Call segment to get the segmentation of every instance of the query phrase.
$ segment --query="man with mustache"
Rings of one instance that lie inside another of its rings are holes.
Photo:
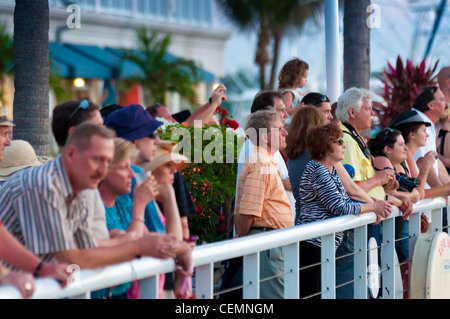
[[[154,233],[146,234],[141,238],[111,247],[98,247],[86,224],[88,212],[85,198],[79,195],[83,190],[97,188],[100,181],[104,178],[114,154],[114,132],[104,127],[89,123],[83,123],[76,128],[66,142],[63,153],[54,160],[44,165],[24,170],[15,174],[5,182],[0,190],[0,219],[8,230],[25,246],[44,261],[57,261],[77,265],[81,268],[97,268],[130,260],[140,256],[150,256],[160,258],[177,257],[177,261],[183,269],[187,269],[192,262],[191,253],[192,249],[189,245],[177,241],[171,236]]]

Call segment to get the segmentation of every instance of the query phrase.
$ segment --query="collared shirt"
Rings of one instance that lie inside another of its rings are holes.
[[[76,249],[88,249],[96,247],[96,243],[88,228],[87,217],[88,212],[84,197],[74,194],[60,155],[56,159],[42,166],[25,169],[15,174],[4,183],[0,189],[0,219],[8,230],[26,247],[45,261],[52,261],[54,252]]]
[[[88,217],[88,223],[91,234],[97,239],[106,240],[110,238],[108,230],[106,224],[105,209],[99,192],[97,188],[95,189],[89,189],[85,190],[80,193],[85,199],[88,206],[87,208],[89,212]]]
[[[243,165],[250,154],[254,152],[255,147],[250,140],[251,139],[246,139],[246,140],[242,147],[240,151],[238,162],[237,174],[236,185],[236,194],[237,196],[237,191],[240,173],[241,173]],[[281,151],[276,151],[273,158],[278,167],[280,174],[282,180],[286,180],[289,179],[289,175],[287,166],[280,152]],[[291,205],[293,211],[295,211],[296,203],[293,192],[291,191],[285,190]]]
[[[254,216],[252,227],[266,227],[276,229],[290,227],[294,225],[294,218],[291,205],[285,191],[280,175],[277,164],[269,152],[263,148],[255,147],[255,150],[246,160],[242,168],[238,183],[235,214],[249,215]]]
[[[347,164],[352,166],[355,170],[355,176],[353,177],[353,181],[358,182],[364,181],[375,176],[375,171],[373,167],[370,159],[366,157],[362,150],[360,148],[358,144],[350,134],[344,133],[343,138],[346,147],[342,164]],[[374,198],[381,200],[385,200],[385,192],[383,186],[376,186],[368,192],[368,195]],[[341,123],[340,124],[341,131],[350,133],[348,129]]]

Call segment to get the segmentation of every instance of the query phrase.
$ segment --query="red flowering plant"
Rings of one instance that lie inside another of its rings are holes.
[[[225,108],[219,107],[220,114],[216,113],[220,124],[206,125],[202,127],[187,127],[183,124],[173,124],[167,123],[158,130],[159,137],[164,140],[172,140],[178,142],[177,151],[187,157],[190,161],[187,167],[183,169],[182,173],[187,183],[198,214],[189,216],[189,228],[191,233],[199,237],[198,243],[205,242],[209,243],[220,240],[226,239],[232,228],[232,211],[234,203],[237,169],[237,163],[240,149],[245,141],[245,136],[236,130],[240,125],[232,119]]]
[[[239,128],[239,124],[237,121],[233,120],[231,114],[228,113],[228,110],[221,105],[217,107],[216,112],[217,113],[220,125],[227,127],[229,127],[235,130]]]
[[[384,83],[384,89],[377,94],[384,99],[384,103],[374,102],[373,107],[379,118],[381,129],[388,127],[392,120],[398,115],[406,111],[410,110],[415,99],[424,87],[436,84],[436,75],[433,76],[437,68],[439,62],[438,60],[432,68],[426,69],[425,59],[418,65],[414,66],[411,60],[407,60],[405,66],[400,56],[398,56],[395,69],[388,61],[388,69],[382,73],[382,80]]]

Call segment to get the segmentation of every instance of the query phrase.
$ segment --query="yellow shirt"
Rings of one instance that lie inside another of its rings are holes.
[[[375,176],[375,171],[372,165],[371,160],[366,157],[360,148],[358,144],[353,138],[350,134],[344,133],[343,138],[346,148],[342,164],[348,164],[352,166],[355,170],[355,175],[352,179],[356,182],[364,181]],[[377,186],[368,192],[368,196],[381,200],[385,200],[385,192],[383,186]],[[343,132],[348,132],[350,133],[348,129],[340,123],[340,126]]]
[[[281,179],[277,165],[268,151],[263,148],[255,147],[255,151],[249,156],[243,166],[239,177],[235,210],[235,214],[250,215],[254,216],[252,227],[266,227],[275,229],[279,229],[294,226],[294,218],[291,206]]]

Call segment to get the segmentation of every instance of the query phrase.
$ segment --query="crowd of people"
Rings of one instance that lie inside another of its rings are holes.
[[[215,89],[209,101],[192,112],[171,113],[168,106],[156,104],[146,108],[140,105],[112,105],[102,108],[88,100],[66,102],[54,107],[51,125],[60,152],[54,159],[37,156],[28,141],[12,140],[13,123],[8,121],[4,112],[0,114],[0,236],[0,285],[14,285],[26,299],[34,293],[36,277],[51,277],[66,285],[69,265],[75,264],[82,268],[98,268],[147,256],[164,259],[173,258],[176,268],[175,272],[159,275],[159,298],[188,298],[193,296],[192,281],[193,268],[192,253],[196,242],[189,230],[188,216],[197,213],[188,186],[181,172],[190,160],[177,152],[175,142],[159,140],[157,130],[164,121],[200,126],[217,122],[214,111],[227,99],[223,83]],[[368,236],[381,242],[382,230],[380,221],[391,215],[394,205],[403,213],[396,221],[396,238],[403,238],[408,232],[408,219],[415,203],[424,198],[450,196],[450,143],[445,134],[450,127],[447,102],[450,98],[450,66],[439,72],[439,86],[425,87],[417,97],[411,110],[399,115],[388,127],[369,140],[361,134],[373,125],[372,92],[359,88],[350,88],[340,96],[334,109],[326,94],[315,92],[303,93],[310,66],[301,59],[291,59],[280,71],[278,91],[261,91],[253,100],[245,129],[248,137],[239,154],[236,185],[233,238],[244,237],[344,215],[355,215],[372,212],[377,215],[377,223],[368,226]],[[261,282],[261,299],[276,299],[284,297],[284,250],[278,247],[260,253],[260,270]],[[300,243],[301,272],[300,297],[320,297],[320,267],[304,267],[321,261],[321,237],[316,237]],[[336,233],[335,241],[337,285],[353,279],[353,259],[347,255],[353,251],[353,232],[349,231]],[[139,280],[92,292],[94,299],[139,299]],[[222,283],[224,289],[242,284],[242,259],[228,260]],[[408,260],[408,239],[395,244],[399,262]],[[337,288],[337,298],[353,298],[352,284]],[[422,213],[422,231],[427,232],[431,216],[428,211]],[[241,298],[241,290],[224,295],[220,298]],[[406,284],[408,271],[406,263],[402,273]]]
[[[367,89],[353,87],[343,92],[334,106],[330,106],[330,99],[324,94],[313,92],[306,94],[298,91],[306,85],[309,65],[298,58],[287,62],[280,73],[279,92],[262,92],[255,97],[246,129],[259,131],[258,137],[246,142],[241,150],[236,191],[235,221],[235,237],[247,236],[252,234],[286,228],[345,215],[356,215],[372,212],[377,216],[377,222],[368,226],[368,238],[375,238],[378,244],[382,244],[382,219],[391,216],[394,207],[398,207],[402,215],[395,220],[396,256],[400,262],[404,290],[408,290],[409,220],[415,203],[424,198],[441,197],[450,198],[450,183],[447,170],[449,150],[445,135],[449,129],[450,67],[443,68],[438,75],[439,86],[424,87],[416,98],[410,110],[399,115],[373,138],[363,133],[372,128],[375,115],[372,105],[373,94]],[[315,237],[300,243],[300,298],[320,298],[321,284],[321,237]],[[353,299],[353,281],[354,271],[353,258],[354,236],[353,230],[335,233],[336,273],[336,298],[341,299]],[[283,248],[279,247],[260,253],[261,298],[283,298],[284,290]],[[233,259],[228,262],[221,288],[226,289],[242,285],[242,260]],[[421,212],[421,232],[428,231],[431,219],[430,212]],[[243,291],[238,290],[232,293],[228,292],[221,298],[240,298]],[[447,226],[447,214],[444,208],[443,223]],[[288,198],[291,191],[294,198],[294,205]],[[260,107],[260,101],[267,101],[265,107]]]

